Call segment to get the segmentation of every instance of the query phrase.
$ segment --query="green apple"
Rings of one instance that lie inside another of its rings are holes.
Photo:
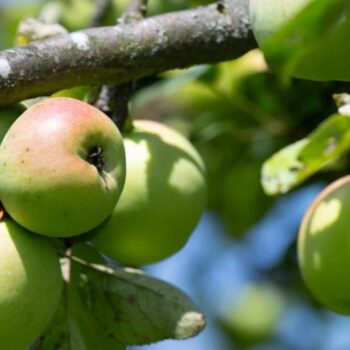
[[[231,302],[225,302],[221,318],[222,323],[227,333],[232,339],[239,349],[251,349],[255,345],[265,342],[272,337],[278,323],[283,312],[285,301],[281,290],[271,284],[253,283],[243,287],[238,298],[236,294]]]
[[[346,176],[334,182],[321,192],[309,208],[303,219],[298,237],[298,254],[300,269],[304,280],[311,293],[323,304],[334,311],[341,314],[350,314],[350,277],[347,269],[350,264],[350,176]]]
[[[169,256],[183,247],[200,218],[206,202],[205,168],[199,155],[192,145],[179,133],[160,123],[151,121],[141,120],[134,122],[134,129],[124,137],[127,163],[127,175],[123,193],[111,216],[99,227],[95,230],[96,235],[92,241],[99,250],[111,258],[130,265],[141,265],[155,262]]]
[[[45,238],[29,232],[9,219],[0,222],[0,349],[24,350],[39,337],[53,316],[60,300],[63,283],[58,256],[50,242]]]
[[[265,1],[257,0],[250,0],[249,5],[249,13],[254,34],[258,42],[261,43],[270,37],[290,19],[313,0],[263,0]]]
[[[6,210],[15,221],[29,230],[39,234],[56,237],[74,236],[90,230],[102,222],[113,210],[121,193],[125,177],[125,153],[122,138],[116,126],[106,115],[86,103],[75,99],[59,97],[46,99],[32,106],[18,118],[10,128],[0,146],[0,198]]]
[[[325,34],[321,39],[305,48],[298,56],[290,75],[294,77],[319,81],[333,80],[346,81],[350,81],[350,69],[347,58],[350,56],[350,45],[348,39],[348,35],[350,28],[350,21],[348,17],[344,16],[343,20],[339,22],[339,25]],[[250,19],[252,28],[259,45],[264,52],[264,43],[286,23],[295,15],[315,0],[250,0]],[[272,71],[275,67],[271,65]]]

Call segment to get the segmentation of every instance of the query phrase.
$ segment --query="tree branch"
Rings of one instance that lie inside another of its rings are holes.
[[[195,9],[165,14],[142,20],[138,22],[110,27],[93,28],[32,43],[28,45],[0,52],[0,106],[43,95],[74,86],[85,85],[118,84],[174,68],[184,68],[196,64],[213,63],[236,58],[256,46],[249,24],[247,4],[246,0],[221,1],[220,11],[215,4]]]
[[[98,108],[110,117],[121,131],[122,131],[129,115],[129,101],[132,95],[133,87],[133,81],[122,83],[118,85],[103,85],[98,99],[95,105]],[[136,22],[142,19],[146,15],[147,7],[147,0],[131,0],[129,6],[121,18],[119,22],[124,24]]]

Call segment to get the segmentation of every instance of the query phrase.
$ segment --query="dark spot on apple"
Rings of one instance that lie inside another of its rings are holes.
[[[87,161],[91,164],[95,166],[100,173],[102,171],[105,164],[105,160],[103,156],[103,148],[98,145],[94,145],[89,151],[87,157]]]
[[[26,162],[23,160],[21,160],[21,163],[24,164]]]
[[[6,161],[5,163],[4,161],[3,166],[6,167],[7,165]]]
[[[64,214],[64,217],[68,217],[68,213],[66,212],[62,213]]]
[[[28,146],[25,151],[28,152],[30,151],[30,148]]]

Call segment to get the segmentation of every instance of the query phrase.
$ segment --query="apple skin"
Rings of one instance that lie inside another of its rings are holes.
[[[347,269],[350,263],[350,175],[337,180],[324,189],[317,197],[309,208],[303,219],[298,236],[298,254],[299,264],[302,276],[308,288],[315,297],[323,304],[332,310],[340,314],[350,315],[350,277]]]
[[[257,0],[250,0],[249,5],[249,13],[253,30],[258,43],[261,43],[272,35],[299,11],[313,0],[263,0],[265,1]]]
[[[61,297],[63,283],[58,256],[48,239],[29,232],[11,220],[0,221],[0,339],[1,349],[22,350],[31,345],[42,333],[55,313],[57,307]]]
[[[53,237],[64,237],[77,235],[90,230],[102,222],[112,211],[121,193],[125,177],[125,153],[122,138],[116,126],[105,114],[84,102],[75,99],[59,97],[60,98],[49,98],[32,106],[13,123],[0,146],[0,198],[6,210],[15,221],[32,232]],[[96,147],[100,147],[101,155],[96,156],[99,152]]]
[[[129,265],[135,266],[153,263],[172,255],[184,246],[200,218],[206,203],[206,193],[205,168],[199,155],[192,145],[182,135],[166,126],[157,122],[145,120],[134,121],[134,128],[130,134],[124,135],[124,142],[126,151],[127,175],[123,193],[111,216],[100,226],[94,230],[96,234],[92,241],[99,250],[111,258]]]
[[[340,81],[350,81],[350,70],[347,58],[350,56],[350,46],[348,43],[348,34],[350,30],[350,21],[347,16],[342,26],[322,37],[322,39],[305,49],[302,55],[299,55],[298,59],[289,76],[310,80],[319,81],[337,80]],[[251,25],[255,36],[260,47],[264,50],[264,41],[268,39],[276,32],[289,20],[307,5],[316,0],[250,0],[249,8]],[[271,69],[274,70],[274,66],[270,64]]]

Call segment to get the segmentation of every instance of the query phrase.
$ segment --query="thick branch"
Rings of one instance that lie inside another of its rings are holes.
[[[170,69],[187,67],[197,64],[218,62],[238,57],[256,46],[249,25],[246,0],[234,0],[222,2],[219,10],[216,4],[191,10],[170,13],[142,20],[138,22],[110,27],[93,28],[40,41],[22,47],[6,50],[0,53],[0,105],[4,105],[78,85],[97,85],[122,83]]]

